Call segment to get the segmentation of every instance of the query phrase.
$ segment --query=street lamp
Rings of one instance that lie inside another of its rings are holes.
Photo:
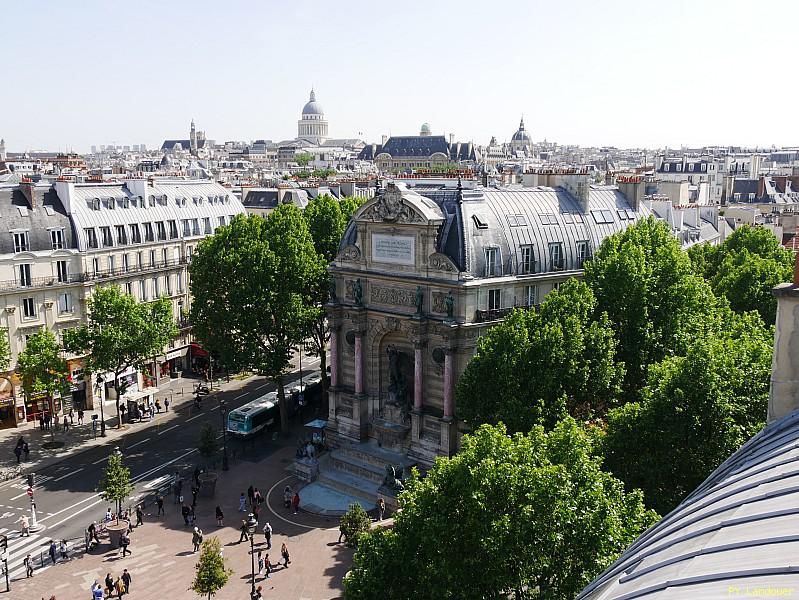
[[[101,419],[100,428],[100,437],[106,437],[105,431],[104,408],[104,403],[102,395],[102,385],[104,381],[102,374],[97,374],[97,384],[96,389],[98,390],[100,398]]]
[[[255,566],[254,543],[255,534],[258,526],[258,522],[253,513],[250,513],[246,524],[250,538],[251,548],[251,599],[256,599],[255,580]]]
[[[219,399],[219,410],[221,415],[222,421],[223,445],[222,470],[226,472],[229,468],[228,461],[228,457],[226,443],[226,427],[227,405],[226,401],[223,399]]]

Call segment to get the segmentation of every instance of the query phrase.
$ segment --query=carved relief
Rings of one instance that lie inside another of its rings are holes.
[[[429,256],[428,261],[431,269],[439,270],[449,272],[457,272],[458,270],[450,258],[444,254],[436,252]]]
[[[440,292],[434,292],[432,295],[432,312],[437,313],[445,313],[446,311],[445,302],[447,294]]]
[[[415,299],[416,295],[414,291],[406,289],[377,286],[370,286],[370,302],[377,303],[388,305],[403,306],[415,306]]]
[[[336,259],[343,262],[355,262],[359,260],[361,256],[361,250],[356,246],[352,245],[348,245],[340,251]]]
[[[403,223],[423,223],[427,221],[412,208],[404,202],[401,191],[394,183],[389,183],[382,194],[374,205],[362,213],[361,218],[375,221]]]

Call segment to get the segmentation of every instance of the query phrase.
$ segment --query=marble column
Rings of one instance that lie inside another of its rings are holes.
[[[355,394],[359,395],[363,393],[363,367],[362,344],[362,336],[359,332],[355,337]]]
[[[339,351],[338,347],[339,343],[339,329],[336,327],[332,327],[330,335],[330,386],[334,388],[338,386],[338,377]]]
[[[444,388],[443,392],[444,396],[444,420],[452,420],[454,415],[453,381],[452,362],[452,351],[448,349],[445,351],[444,372]]]
[[[413,409],[417,412],[421,412],[423,407],[423,397],[422,399],[423,384],[422,345],[418,343],[414,345],[414,402]]]

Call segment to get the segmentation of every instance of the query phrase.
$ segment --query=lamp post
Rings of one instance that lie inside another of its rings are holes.
[[[254,537],[257,530],[258,522],[253,513],[250,513],[247,521],[247,529],[250,537],[251,551],[251,599],[254,600],[256,596],[255,583],[255,569],[254,546]]]
[[[226,472],[229,468],[228,461],[228,457],[226,443],[226,427],[227,405],[226,401],[223,399],[219,399],[219,410],[221,415],[222,421],[223,445],[222,470]]]
[[[117,524],[119,521],[119,516],[121,512],[122,504],[122,500],[117,498]],[[120,446],[115,446],[112,454],[120,458],[121,459],[123,455],[119,447]]]
[[[102,385],[104,381],[102,375],[98,373],[97,378],[97,383],[96,388],[99,394],[101,414],[100,433],[101,438],[106,436],[105,431],[104,408],[104,403],[102,395]]]

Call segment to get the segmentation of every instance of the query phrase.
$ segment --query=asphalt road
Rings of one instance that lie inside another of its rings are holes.
[[[225,399],[230,410],[275,389],[265,378],[254,377],[243,388],[215,393],[216,398],[204,396],[203,409],[198,412],[189,398],[167,414],[156,415],[154,425],[131,424],[124,436],[105,445],[92,447],[36,472],[35,497],[38,523],[44,528],[26,537],[20,537],[19,520],[22,514],[30,515],[30,500],[26,493],[27,485],[21,479],[0,483],[0,533],[8,536],[8,565],[12,579],[25,576],[22,560],[30,552],[38,568],[40,555],[45,566],[49,563],[48,552],[50,540],[66,539],[82,548],[85,529],[92,520],[100,521],[111,504],[102,500],[96,490],[109,455],[117,445],[124,454],[124,463],[130,470],[135,489],[131,498],[125,502],[125,507],[151,498],[158,487],[167,482],[178,470],[183,474],[185,497],[191,498],[191,473],[202,460],[196,450],[200,429],[208,421],[221,433],[222,419],[218,410],[218,399]],[[228,436],[228,454],[243,452],[242,444]],[[303,360],[304,371],[319,367],[317,360]],[[268,435],[259,437],[252,445],[264,446],[269,443]],[[173,501],[172,494],[166,494],[164,503],[170,508]],[[300,375],[295,372],[287,377],[287,382],[297,379]]]

